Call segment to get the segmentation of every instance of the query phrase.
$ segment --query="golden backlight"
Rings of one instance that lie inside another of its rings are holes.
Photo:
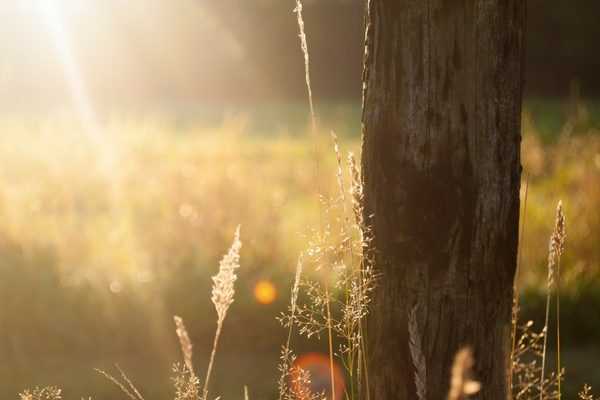
[[[237,38],[213,11],[215,4],[211,2],[184,0],[179,1],[159,0],[20,0],[0,2],[0,105],[3,111],[32,111],[72,107],[73,95],[80,102],[82,89],[99,116],[101,108],[115,112],[127,107],[138,107],[152,101],[166,103],[175,99],[182,101],[199,97],[212,98],[227,90],[232,74],[244,60],[246,53]],[[252,67],[245,63],[244,74]]]
[[[256,283],[254,290],[254,295],[257,302],[261,304],[267,305],[272,303],[276,300],[277,296],[277,290],[272,282],[267,280],[261,280]]]

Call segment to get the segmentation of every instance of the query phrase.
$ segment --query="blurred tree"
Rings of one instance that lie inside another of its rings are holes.
[[[368,331],[371,356],[369,374],[372,399],[445,399],[448,391],[451,365],[455,354],[463,346],[472,346],[476,362],[475,373],[482,385],[480,399],[508,399],[508,383],[511,311],[518,236],[520,171],[520,122],[523,78],[523,50],[526,1],[518,0],[370,0],[367,13],[367,28],[363,80],[363,169],[365,189],[365,216],[371,216],[372,238],[370,251],[382,276],[376,292]]]

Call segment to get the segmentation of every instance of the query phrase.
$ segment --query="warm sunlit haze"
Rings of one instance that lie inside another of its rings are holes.
[[[362,61],[364,50],[364,2],[349,0],[304,1],[302,10],[310,60],[316,124],[312,126],[295,0],[0,0],[0,399],[13,399],[28,388],[58,386],[65,398],[117,399],[128,395],[94,368],[122,379],[116,363],[146,399],[173,399],[178,384],[198,391],[198,397],[174,397],[178,400],[200,399],[207,380],[208,398],[243,399],[245,385],[251,399],[280,399],[283,384],[292,400],[317,400],[304,390],[324,390],[327,398],[344,399],[355,400],[366,383],[355,376],[365,368],[366,312],[377,277],[361,272],[367,237],[358,212],[360,179],[353,179],[360,169]],[[600,55],[588,43],[598,27],[585,14],[598,15],[600,8],[594,3],[578,0],[572,6],[530,7],[522,123],[521,238],[517,287],[521,297],[521,317],[541,330],[546,310],[548,247],[558,201],[562,200],[567,222],[566,247],[560,264],[562,357],[567,373],[563,391],[574,398],[585,381],[600,388],[600,340],[600,211]],[[549,52],[546,38],[563,31],[565,40]],[[303,370],[312,370],[314,380],[307,383]],[[181,317],[186,327],[173,325],[174,315]],[[189,377],[190,370],[199,376],[196,386]],[[233,236],[240,225],[240,247]],[[356,154],[356,165],[348,157],[348,151]]]

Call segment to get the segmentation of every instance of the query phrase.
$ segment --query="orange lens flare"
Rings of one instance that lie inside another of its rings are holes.
[[[273,283],[267,280],[261,280],[254,286],[254,295],[257,302],[261,304],[266,305],[273,303],[277,297],[277,290],[273,284]]]
[[[308,400],[311,394],[315,395],[321,393],[325,393],[327,399],[331,400],[331,384],[330,361],[327,355],[319,353],[307,353],[297,358],[293,365],[290,381],[290,386],[296,396],[299,400]],[[343,372],[338,363],[334,361],[333,368],[333,372],[336,398],[332,400],[343,400],[345,391],[345,381]],[[300,377],[300,370],[307,371],[310,379],[309,388],[303,387],[305,385]]]

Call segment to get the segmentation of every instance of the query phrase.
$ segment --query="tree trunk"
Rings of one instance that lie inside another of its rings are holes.
[[[474,397],[489,400],[509,398],[510,322],[518,236],[520,175],[520,129],[525,11],[525,0],[370,0],[368,6],[363,85],[363,142],[362,161],[365,197],[365,216],[370,219],[372,234],[370,252],[381,275],[375,295],[368,327],[371,400],[445,400],[448,391],[451,365],[456,352],[463,346],[470,346],[474,352],[476,377],[482,384],[481,392]]]

